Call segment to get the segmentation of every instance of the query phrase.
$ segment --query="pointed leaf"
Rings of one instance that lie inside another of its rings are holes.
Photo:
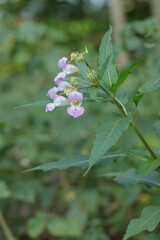
[[[91,152],[89,168],[88,171],[97,161],[97,160],[103,156],[105,152],[109,150],[117,141],[120,137],[128,128],[133,119],[132,115],[125,117],[117,113],[111,113],[113,114],[109,115],[103,123],[99,125],[97,133],[95,142]]]
[[[135,219],[131,220],[126,231],[126,233],[123,238],[123,240],[126,240],[131,237],[137,234],[146,230],[150,232],[154,230],[156,228],[160,221],[160,206],[149,206],[145,208],[142,211],[140,218]]]
[[[160,78],[159,76],[156,80],[156,81],[149,83],[146,84],[141,87],[138,91],[140,94],[150,93],[159,89],[160,87]]]
[[[138,94],[133,97],[133,100],[136,105],[137,107],[140,101],[144,95],[144,93],[140,94]]]
[[[138,60],[132,64],[131,64],[129,68],[125,69],[120,75],[118,79],[116,84],[113,84],[112,88],[110,89],[114,92],[115,92],[119,86],[123,84],[124,80],[125,81],[129,74],[131,74],[132,71],[131,70],[136,66],[143,60],[147,57],[144,57]]]
[[[117,66],[116,65],[114,61],[114,56],[112,40],[111,36],[112,32],[112,27],[110,27],[108,31],[107,31],[102,39],[99,49],[98,62],[98,68],[99,76],[105,85],[110,88],[111,86],[112,88],[112,84],[117,82],[118,76]]]
[[[43,101],[38,101],[31,103],[23,105],[21,105],[13,108],[16,109],[17,109],[25,107],[39,106],[44,106],[50,102],[45,100]]]
[[[76,62],[75,60],[75,65],[79,68],[80,72],[80,74],[85,81],[89,81],[89,78],[88,80],[87,76],[90,70],[86,63],[84,61],[82,62]],[[83,81],[83,86],[89,86],[89,84],[84,82]]]

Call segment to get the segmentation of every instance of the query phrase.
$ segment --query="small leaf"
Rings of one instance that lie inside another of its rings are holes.
[[[160,137],[160,121],[158,121],[154,123],[154,130],[156,134]]]
[[[123,238],[123,240],[126,240],[131,237],[138,234],[138,233],[142,232],[146,230],[150,232],[154,230],[156,228],[160,221],[160,206],[149,206],[145,208],[142,211],[140,218],[135,219],[131,220],[126,231],[126,233]]]
[[[112,88],[111,89],[114,93],[120,85],[121,86],[128,76],[130,74],[131,74],[132,71],[131,70],[136,66],[143,60],[147,57],[144,57],[138,60],[132,64],[131,64],[129,68],[125,69],[120,75],[118,79],[116,84],[113,84]]]
[[[10,190],[9,189],[7,185],[4,181],[0,181],[0,199],[5,198],[7,198],[11,196]]]
[[[115,177],[114,180],[118,183],[125,187],[129,187],[130,185],[134,185],[140,183],[147,185],[149,187],[160,187],[160,176],[159,172],[154,171],[154,172],[147,174],[149,175],[143,176],[138,178],[137,172],[136,169],[130,169],[125,172],[119,172],[103,174],[101,176],[111,177]]]
[[[141,87],[138,91],[140,94],[150,93],[159,89],[160,87],[160,78],[159,76],[156,80],[156,81],[149,83],[146,84]]]
[[[117,141],[120,137],[128,128],[133,119],[132,115],[125,117],[117,113],[111,113],[113,114],[109,115],[103,123],[99,125],[97,133],[95,142],[91,152],[90,158],[90,162],[89,167],[87,171],[87,173],[90,169],[97,161],[99,159],[103,156],[105,152],[109,150]]]
[[[35,216],[29,219],[27,223],[27,232],[31,238],[37,238],[44,230],[46,226],[48,217],[49,215],[45,212],[37,212]]]
[[[80,74],[85,81],[89,81],[89,78],[88,80],[87,76],[90,70],[86,63],[84,61],[82,62],[76,62],[75,60],[75,65],[79,68],[80,72]],[[84,82],[83,83],[84,88],[85,86],[89,86],[89,84]]]
[[[152,160],[145,162],[141,164],[138,170],[138,177],[142,176],[143,174],[143,176],[148,174],[156,169],[160,166],[160,159],[155,159],[157,160]]]
[[[133,97],[133,100],[136,105],[137,107],[140,101],[144,95],[144,93],[140,94],[138,94]]]

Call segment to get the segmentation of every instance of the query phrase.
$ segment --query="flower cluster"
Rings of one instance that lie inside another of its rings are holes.
[[[79,72],[79,69],[75,66],[71,64],[67,64],[67,60],[69,60],[65,57],[64,57],[58,61],[58,67],[62,69],[62,70],[54,79],[54,81],[57,86],[50,89],[47,94],[53,102],[46,105],[46,112],[51,111],[53,111],[56,107],[63,106],[69,106],[67,109],[68,114],[74,117],[74,118],[78,118],[80,116],[84,113],[84,109],[81,105],[83,100],[83,96],[82,93],[78,92],[76,88],[77,83],[76,82],[73,76],[71,79],[70,83],[64,80],[64,78],[68,75]],[[57,94],[58,92],[62,92],[61,94]],[[67,97],[62,96],[63,93]]]

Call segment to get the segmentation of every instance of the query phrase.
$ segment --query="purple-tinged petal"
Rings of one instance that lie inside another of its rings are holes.
[[[68,107],[67,110],[67,111],[69,115],[75,117],[73,118],[78,118],[80,116],[84,113],[84,108],[82,107],[76,108],[72,107]]]
[[[64,71],[65,74],[68,75],[78,72],[80,70],[75,66],[70,64],[66,64],[66,66],[63,71]]]
[[[48,103],[46,106],[45,112],[52,111],[54,110],[55,106],[55,104],[53,103]]]
[[[67,75],[63,72],[62,72],[58,73],[58,75],[54,78],[54,82],[58,85],[60,84],[62,80],[60,79],[64,79],[66,76]]]
[[[68,96],[68,100],[71,102],[76,102],[74,101],[82,102],[83,101],[83,97],[82,93],[75,91],[71,92]]]
[[[65,57],[61,58],[58,62],[58,67],[62,69],[65,69],[66,67],[67,58]]]
[[[57,92],[58,92],[58,88],[54,87],[50,89],[49,88],[47,95],[48,96],[53,100],[55,100]]]

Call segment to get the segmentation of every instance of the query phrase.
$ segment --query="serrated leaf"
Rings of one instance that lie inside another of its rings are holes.
[[[157,160],[152,160],[145,162],[141,164],[138,170],[138,177],[142,176],[143,174],[143,176],[148,174],[156,169],[160,166],[160,159],[155,159]]]
[[[158,121],[154,123],[154,130],[159,137],[160,137],[160,121]]]
[[[118,78],[118,74],[117,67],[114,61],[114,56],[112,40],[111,36],[112,32],[112,27],[110,27],[108,31],[107,31],[102,39],[99,49],[98,62],[98,68],[99,76],[105,85],[109,88],[111,88],[113,83],[115,84],[116,83]]]
[[[121,86],[127,78],[129,74],[131,74],[133,68],[137,66],[140,62],[146,58],[147,57],[144,57],[138,60],[132,64],[131,64],[129,68],[125,69],[120,75],[118,78],[117,83],[112,85],[111,91],[115,92],[119,86]]]
[[[80,155],[78,156],[74,156],[70,158],[67,158],[62,160],[51,162],[52,163],[43,164],[34,168],[24,171],[26,172],[36,170],[40,170],[47,171],[55,169],[60,169],[60,170],[69,168],[74,167],[78,167],[82,169],[83,169],[87,168],[89,164],[89,160],[90,156],[88,155]],[[126,153],[109,153],[99,159],[96,164],[98,166],[106,166],[111,162],[120,158],[122,158],[126,156]]]
[[[149,206],[145,208],[142,211],[140,218],[135,219],[131,220],[127,228],[126,233],[123,238],[123,240],[126,240],[131,237],[146,230],[150,232],[154,230],[156,228],[160,221],[160,206]]]
[[[120,137],[128,128],[133,119],[132,115],[125,117],[120,114],[116,113],[111,113],[113,114],[109,115],[103,123],[99,125],[97,133],[95,142],[91,152],[90,159],[89,167],[87,171],[87,173],[90,169],[97,161],[99,159],[103,156],[105,152],[109,150],[117,141]]]
[[[89,94],[91,99],[96,100],[97,99],[97,95],[99,90],[99,86],[98,88],[96,87],[94,87],[90,89],[90,93]]]
[[[7,198],[11,196],[10,190],[9,189],[7,185],[4,181],[0,181],[0,199],[5,198]]]
[[[114,181],[115,181],[125,187],[129,187],[130,185],[134,185],[140,183],[147,185],[149,187],[160,187],[160,176],[159,172],[154,171],[145,176],[139,177],[138,177],[136,169],[130,169],[125,172],[121,172],[109,173],[101,175],[101,176],[108,177],[114,177]]]
[[[37,238],[44,230],[46,226],[48,217],[49,216],[48,213],[44,212],[37,212],[35,216],[29,219],[27,223],[27,232],[31,238]]]
[[[88,80],[87,76],[90,70],[86,63],[84,61],[82,62],[76,62],[75,60],[75,65],[79,68],[80,72],[80,74],[85,81],[89,81],[89,78]],[[85,86],[89,86],[89,84],[84,82],[83,83],[84,88]]]
[[[17,109],[25,107],[39,106],[44,106],[50,102],[45,100],[43,101],[38,101],[31,103],[23,105],[21,105],[13,108],[16,109]]]
[[[138,94],[133,97],[133,100],[136,105],[137,107],[140,101],[144,95],[144,93],[140,94]]]
[[[141,87],[138,91],[140,94],[150,93],[159,89],[160,87],[160,78],[159,76],[156,80],[156,81],[149,83],[146,84]]]

